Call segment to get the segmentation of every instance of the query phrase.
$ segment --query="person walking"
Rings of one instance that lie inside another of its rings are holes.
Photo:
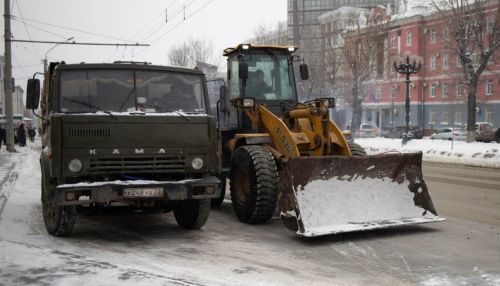
[[[6,131],[1,125],[0,128],[0,148],[1,150],[2,143],[3,141],[5,145],[6,137]]]
[[[17,135],[20,147],[26,146],[26,131],[24,123],[21,123],[18,129],[17,130]]]

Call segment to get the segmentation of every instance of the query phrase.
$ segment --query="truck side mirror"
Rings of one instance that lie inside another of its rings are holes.
[[[39,79],[28,79],[27,86],[26,109],[37,109],[39,105],[40,97],[40,83]]]
[[[226,87],[225,85],[221,85],[220,88],[220,98],[219,96],[220,104],[220,108],[221,112],[227,112],[228,110],[228,102],[227,98]]]
[[[300,75],[302,80],[305,80],[309,79],[309,73],[307,64],[301,64],[299,67],[300,71]]]
[[[239,74],[239,78],[243,80],[246,80],[248,77],[248,64],[244,62],[239,62],[239,68],[238,70]]]

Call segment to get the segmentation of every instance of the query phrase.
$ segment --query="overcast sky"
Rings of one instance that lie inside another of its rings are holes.
[[[47,55],[50,62],[64,60],[68,63],[87,62],[108,62],[119,60],[147,61],[156,64],[167,64],[167,50],[173,45],[181,43],[190,38],[204,38],[213,40],[216,51],[221,54],[223,49],[232,46],[253,36],[255,30],[258,25],[274,26],[280,21],[286,21],[287,0],[114,0],[11,0],[11,14],[17,18],[11,22],[14,39],[60,41],[73,37],[75,42],[126,43],[144,42],[152,45],[147,48],[129,48],[77,46],[73,45],[60,45],[52,49]],[[34,72],[43,70],[42,60],[54,44],[34,44],[13,42],[13,75],[16,79],[16,84],[25,89],[26,78],[32,76]],[[165,9],[167,9],[168,23],[165,22]],[[1,53],[4,54],[4,45],[2,40]],[[2,31],[4,31],[4,22],[2,17]],[[184,20],[183,5],[185,10],[186,19]]]

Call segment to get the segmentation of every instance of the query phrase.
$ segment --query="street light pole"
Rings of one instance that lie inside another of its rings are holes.
[[[12,38],[11,34],[10,15],[10,0],[4,0],[4,20],[5,30],[4,34],[5,48],[5,55],[4,78],[5,111],[6,119],[6,141],[7,151],[12,152],[16,152],[14,145],[13,106],[12,97],[12,72],[11,49],[11,42]]]
[[[407,54],[403,58],[399,57],[395,60],[393,64],[395,69],[398,73],[407,75],[405,80],[406,86],[405,109],[405,133],[403,137],[402,144],[404,145],[411,139],[409,135],[410,106],[410,99],[409,95],[410,89],[410,75],[415,74],[419,72],[421,68],[421,60],[416,57],[413,57]]]
[[[49,52],[59,45],[63,43],[58,43],[54,45],[45,53],[45,55],[43,60],[44,68],[44,72],[47,72],[48,70],[48,63],[47,56]],[[66,42],[71,40],[75,38],[73,37],[71,37],[67,39],[63,42]]]

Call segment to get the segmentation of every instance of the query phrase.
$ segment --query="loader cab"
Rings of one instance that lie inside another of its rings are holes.
[[[224,54],[227,58],[227,86],[220,99],[220,107],[219,111],[220,125],[221,130],[233,130],[237,129],[241,131],[248,130],[248,125],[242,112],[235,108],[231,103],[235,98],[246,97],[253,98],[256,104],[264,104],[276,115],[281,116],[284,105],[293,106],[298,102],[294,72],[294,58],[293,54],[296,50],[296,47],[280,46],[253,46],[249,44],[242,44],[234,48],[229,48],[224,50]],[[301,71],[305,68],[301,65]]]

